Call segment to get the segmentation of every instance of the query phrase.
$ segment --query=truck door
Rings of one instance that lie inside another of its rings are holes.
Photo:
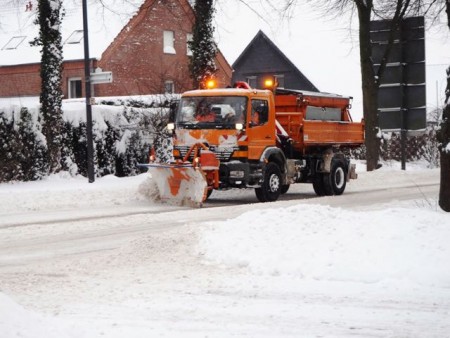
[[[254,160],[259,160],[263,151],[266,147],[275,145],[275,136],[274,117],[269,114],[275,114],[270,112],[268,99],[252,99],[250,104],[251,104],[248,120],[248,126],[247,130],[248,140],[248,158]]]

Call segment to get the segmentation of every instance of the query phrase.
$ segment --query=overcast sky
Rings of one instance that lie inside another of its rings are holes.
[[[221,0],[216,15],[218,44],[227,59],[231,65],[260,29],[278,46],[281,50],[320,90],[354,97],[352,113],[355,120],[359,120],[362,115],[362,101],[357,19],[350,26],[350,18],[332,19],[304,4],[296,7],[293,19],[278,23],[273,10],[261,6],[261,1],[246,1],[255,5],[261,12],[265,12],[266,20],[261,19],[238,0]],[[435,28],[426,31],[426,37],[427,107],[436,107],[437,101],[442,105],[445,87],[445,69],[450,63],[450,35],[444,23]]]

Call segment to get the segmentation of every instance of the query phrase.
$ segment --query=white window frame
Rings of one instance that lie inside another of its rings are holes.
[[[172,80],[168,80],[164,82],[164,90],[166,94],[171,94],[175,93],[175,89],[174,82]],[[169,90],[167,89],[170,88]]]
[[[193,54],[191,49],[188,43],[193,40],[193,35],[192,33],[188,33],[186,36],[186,55],[188,56],[192,56]]]
[[[257,88],[257,76],[247,76],[246,78],[246,82],[248,83],[251,88]]]
[[[72,77],[68,78],[68,85],[67,89],[68,97],[69,99],[74,98],[81,98],[83,94],[82,87],[82,78],[80,77]],[[73,93],[73,90],[75,90],[77,89],[73,87],[75,82],[78,82],[76,81],[80,81],[81,85],[81,92],[79,97],[75,95],[74,97]]]
[[[170,31],[164,30],[163,33],[163,50],[165,54],[176,54],[176,51],[174,47],[174,38],[175,34],[174,31]]]

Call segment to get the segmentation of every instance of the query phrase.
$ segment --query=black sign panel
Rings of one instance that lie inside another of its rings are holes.
[[[399,108],[404,108],[405,102],[407,107],[416,108],[421,107],[425,107],[426,103],[425,98],[425,86],[421,85],[383,85],[379,88],[378,97],[378,109]]]
[[[402,130],[417,130],[426,128],[426,108],[425,65],[425,42],[424,17],[405,18],[400,25],[392,32],[392,20],[371,21],[371,30],[372,57],[376,73],[378,71],[381,61],[385,55],[385,51],[392,33],[393,43],[387,62],[386,67],[380,79],[380,86],[378,96],[379,120],[381,129]]]
[[[379,112],[379,119],[380,129],[385,130],[394,130],[399,129],[399,125],[405,124],[407,126],[406,130],[418,130],[423,129],[423,127],[426,123],[426,108],[415,108],[411,109],[408,109],[408,113],[404,115],[405,121],[402,122],[402,111],[399,109],[389,109],[385,110],[381,109]]]
[[[415,63],[402,63],[398,62],[394,63],[388,64],[380,80],[381,85],[386,84],[391,84],[400,83],[399,79],[403,78],[406,84],[412,85],[422,85],[426,82],[425,75],[425,62]],[[375,71],[377,74],[379,66],[375,66]]]

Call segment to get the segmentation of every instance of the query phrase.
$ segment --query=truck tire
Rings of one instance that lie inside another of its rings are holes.
[[[255,188],[255,192],[257,199],[261,202],[269,202],[276,201],[279,197],[281,193],[282,185],[281,171],[278,165],[272,162],[271,162],[266,165],[264,172],[263,182],[260,188]]]
[[[313,184],[313,188],[317,196],[325,196],[325,191],[324,186],[323,175],[321,174],[317,174],[317,176],[313,181],[312,186]]]
[[[331,165],[331,170],[329,174],[323,174],[323,183],[325,195],[329,196],[334,195],[342,195],[346,187],[346,167],[344,161],[341,159],[333,159]]]

